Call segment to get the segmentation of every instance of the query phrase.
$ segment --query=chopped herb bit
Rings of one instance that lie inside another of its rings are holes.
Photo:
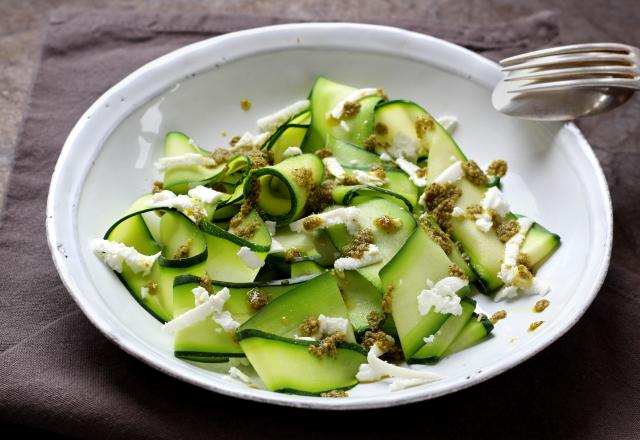
[[[380,327],[385,320],[385,315],[375,310],[372,310],[367,316],[367,320],[370,327],[373,332],[378,331]]]
[[[384,124],[380,122],[377,122],[374,127],[374,130],[375,134],[382,136],[387,135],[388,133],[388,127]]]
[[[330,391],[321,393],[319,397],[330,398],[341,398],[348,397],[348,395],[346,391],[342,390],[332,390]]]
[[[537,301],[534,306],[534,310],[536,313],[540,313],[544,311],[550,304],[550,301],[546,299],[542,299],[538,301]]]
[[[358,102],[350,101],[346,101],[343,107],[342,116],[343,120],[355,118],[354,117],[360,112],[361,108],[361,104]]]
[[[285,251],[285,261],[290,263],[292,261],[296,258],[302,257],[303,253],[299,250],[295,248],[290,248]]]
[[[180,246],[174,256],[174,259],[178,259],[185,258],[189,256],[190,247],[193,241],[192,239],[188,239],[186,243]]]
[[[255,222],[245,226],[240,226],[228,231],[239,237],[247,240],[253,237],[261,225]]]
[[[149,282],[142,287],[145,287],[147,289],[149,294],[153,294],[157,292],[159,285],[157,282],[153,281],[152,281],[150,282]]]
[[[240,101],[240,105],[243,111],[248,111],[250,110],[252,105],[251,101],[245,98],[244,98]]]
[[[205,289],[210,293],[212,292],[212,280],[208,274],[205,274],[204,276],[200,278],[200,282],[199,285]]]
[[[526,266],[522,265],[516,265],[516,273],[513,279],[512,284],[520,288],[524,288],[528,287],[532,284],[533,280],[533,275]]]
[[[384,312],[386,313],[390,313],[392,312],[392,308],[393,294],[395,290],[395,286],[393,285],[389,285],[385,292],[383,296],[381,305]]]
[[[532,274],[534,273],[532,266],[529,259],[528,254],[524,253],[519,253],[517,257],[516,262],[518,265],[522,265],[527,267]]]
[[[415,124],[415,128],[418,138],[422,139],[427,133],[435,128],[435,124],[433,120],[430,116],[421,116],[416,119]]]
[[[424,231],[428,233],[434,242],[440,246],[447,255],[451,254],[453,248],[452,242],[448,234],[439,228],[435,227],[429,220],[428,216],[422,216],[420,219],[420,225]]]
[[[475,161],[471,160],[462,163],[462,168],[464,173],[467,180],[474,184],[474,185],[481,186],[487,185],[489,181],[487,176],[484,172],[478,165]]]
[[[334,358],[337,356],[337,344],[341,342],[345,341],[346,337],[343,332],[338,331],[338,332],[326,337],[321,341],[319,345],[310,345],[308,349],[310,353],[318,358],[322,358],[328,356]]]
[[[310,190],[313,185],[313,175],[312,170],[306,167],[298,168],[292,170],[292,174],[295,181],[298,185],[304,189]]]
[[[342,180],[342,183],[347,186],[352,185],[358,185],[361,183],[360,182],[357,177],[351,174],[345,174]]]
[[[470,216],[474,217],[472,216],[480,215],[483,213],[483,209],[481,205],[477,204],[473,204],[475,205],[471,205],[466,208],[466,213]]]
[[[383,216],[376,218],[373,222],[376,227],[377,228],[386,233],[389,234],[397,232],[402,226],[400,219],[393,218],[387,215],[383,215]]]
[[[496,233],[500,241],[504,243],[508,242],[511,238],[519,232],[520,226],[518,222],[514,220],[509,220],[509,221],[498,223],[496,229]]]
[[[306,231],[311,231],[316,229],[323,225],[324,223],[325,222],[323,218],[317,215],[312,215],[305,218],[302,223],[303,227]]]
[[[451,219],[451,213],[457,200],[462,194],[460,189],[450,184],[444,184],[432,183],[426,190],[424,194],[424,200],[426,211],[432,214],[432,215],[443,230],[448,231],[450,227]]]
[[[528,329],[528,332],[532,332],[534,331],[544,323],[544,321],[536,321],[532,323],[531,323]]]
[[[383,166],[377,165],[373,165],[369,174],[379,179],[384,181],[387,177],[386,173],[382,167]]]
[[[374,244],[374,237],[373,233],[370,229],[366,228],[357,232],[354,236],[351,243],[343,247],[342,252],[344,256],[353,258],[358,259],[362,258],[365,253],[369,248],[370,244]]]
[[[391,147],[389,142],[379,140],[375,134],[372,134],[363,141],[363,145],[367,151],[375,151],[378,147],[385,150]]]
[[[486,173],[488,175],[496,176],[501,177],[505,176],[508,170],[508,166],[506,161],[502,160],[494,160],[489,166]]]
[[[315,153],[320,159],[328,158],[326,157],[331,157],[333,154],[331,150],[327,148],[316,150]]]
[[[155,194],[161,192],[163,189],[163,182],[161,181],[154,181],[153,184],[152,190],[152,194]]]
[[[307,337],[316,335],[319,331],[320,327],[320,323],[318,317],[306,317],[299,327],[300,334]]]
[[[465,273],[459,266],[454,263],[454,264],[449,265],[448,270],[448,272],[449,276],[461,278],[461,279],[466,280],[467,278]]]
[[[234,146],[236,145],[241,138],[241,136],[240,135],[236,135],[232,137],[229,142],[229,145],[233,147]]]
[[[492,315],[490,319],[490,321],[493,323],[491,324],[495,324],[499,321],[507,317],[507,312],[504,310],[500,310]]]
[[[332,193],[334,186],[332,182],[326,181],[318,185],[314,185],[311,189],[308,195],[306,209],[310,212],[320,212],[329,206],[334,204]]]
[[[253,310],[259,310],[263,307],[268,303],[268,294],[264,290],[257,288],[253,288],[247,292],[248,301],[250,305]]]

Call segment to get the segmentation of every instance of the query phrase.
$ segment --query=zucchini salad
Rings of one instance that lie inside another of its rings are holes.
[[[230,147],[204,151],[186,135],[176,131],[167,133],[164,154],[154,165],[163,176],[106,231],[105,236],[90,243],[96,256],[112,269],[139,304],[161,323],[157,330],[172,334],[175,357],[200,363],[227,363],[228,379],[273,391],[327,397],[344,397],[357,384],[384,380],[391,392],[443,379],[428,366],[485,340],[505,311],[489,318],[478,310],[472,295],[489,295],[496,301],[527,295],[545,295],[551,288],[534,274],[560,244],[560,238],[529,218],[511,212],[500,188],[508,164],[501,159],[481,166],[466,157],[451,136],[457,121],[451,117],[436,119],[415,102],[389,99],[381,88],[358,89],[320,77],[313,86],[308,100],[302,100],[257,121],[258,133],[233,137]]]

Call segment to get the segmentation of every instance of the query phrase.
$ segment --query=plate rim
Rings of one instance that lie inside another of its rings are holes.
[[[604,173],[590,145],[579,129],[572,122],[564,125],[576,138],[579,147],[597,177],[598,196],[603,198],[605,225],[604,255],[589,293],[567,322],[555,332],[548,335],[530,349],[511,355],[497,365],[487,369],[467,380],[457,382],[446,388],[434,391],[429,388],[408,390],[376,396],[342,399],[320,399],[315,397],[295,396],[248,388],[243,390],[229,384],[220,383],[189,375],[163,363],[143,352],[136,344],[121,338],[108,320],[96,313],[87,301],[69,269],[61,230],[56,222],[58,215],[58,198],[64,175],[73,147],[82,131],[86,129],[91,116],[122,89],[164,65],[173,63],[179,57],[229,41],[280,33],[298,35],[320,31],[347,32],[369,32],[392,38],[404,38],[451,54],[454,59],[467,58],[473,60],[482,70],[481,75],[475,78],[459,69],[454,69],[449,61],[427,63],[487,87],[500,78],[498,65],[476,53],[450,42],[435,37],[390,26],[343,22],[330,23],[298,23],[267,26],[238,31],[202,40],[179,48],[147,63],[129,74],[101,95],[78,120],[65,141],[52,176],[47,200],[46,217],[47,242],[56,268],[65,287],[83,313],[98,330],[127,353],[165,374],[203,388],[233,397],[285,406],[316,409],[365,409],[401,405],[434,398],[476,385],[516,366],[535,355],[565,334],[581,318],[601,288],[608,270],[612,250],[613,222],[612,202]],[[93,153],[94,157],[101,150],[107,137],[124,118],[148,101],[151,97],[128,109],[120,120],[114,122],[106,130],[109,134],[95,142],[100,145]],[[73,195],[66,194],[73,202],[70,213],[71,220],[77,220],[77,204],[82,186]],[[346,43],[340,47],[357,51],[364,51],[351,43]],[[158,85],[156,95],[164,92],[166,87]],[[84,182],[90,170],[89,166],[82,177],[78,177]],[[264,47],[253,54],[271,51]],[[298,42],[301,48],[313,47]],[[235,59],[222,60],[221,65]]]

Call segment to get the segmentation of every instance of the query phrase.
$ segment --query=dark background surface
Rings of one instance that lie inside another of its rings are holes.
[[[112,345],[91,326],[72,303],[67,304],[65,319],[47,325],[48,332],[64,338],[48,340],[68,345],[70,350],[87,353],[90,364],[81,366],[92,375],[83,378],[96,398],[67,402],[84,384],[78,384],[71,361],[53,345],[25,334],[25,344],[8,345],[5,337],[0,345],[5,372],[23,367],[9,361],[23,359],[19,350],[30,350],[41,365],[28,366],[33,375],[34,387],[0,387],[0,420],[10,421],[6,429],[16,428],[17,423],[85,437],[157,437],[188,438],[189,427],[206,427],[199,435],[218,438],[298,438],[303,431],[310,438],[348,437],[353,438],[390,437],[479,438],[639,438],[640,353],[637,326],[640,304],[636,294],[638,283],[639,209],[640,160],[637,145],[640,138],[640,101],[636,96],[624,107],[609,114],[581,121],[580,126],[601,159],[611,188],[616,219],[612,265],[604,289],[579,324],[551,347],[508,373],[468,390],[421,404],[375,411],[335,414],[283,409],[250,403],[203,391],[167,377],[136,361]],[[5,180],[16,138],[28,101],[31,79],[38,66],[39,44],[44,34],[48,9],[59,5],[132,7],[149,12],[236,12],[312,20],[338,16],[355,21],[385,18],[420,20],[451,26],[499,26],[542,9],[557,11],[561,42],[618,41],[640,45],[640,2],[552,1],[511,2],[503,1],[473,2],[454,1],[390,2],[319,1],[217,2],[189,1],[77,1],[73,2],[1,0],[0,5],[0,163],[0,174]],[[37,382],[48,373],[58,379],[52,386],[61,402],[51,402],[52,397],[1,395],[7,392],[27,392],[47,388]],[[203,407],[192,414],[182,414],[164,400],[169,396],[188,406],[196,399]],[[37,109],[56,108],[46,100],[31,102],[32,113],[25,130],[39,123]],[[95,97],[70,95],[70,105],[85,108]],[[100,393],[113,400],[113,414],[100,413]],[[2,307],[12,304],[4,301],[7,296],[26,293],[7,291],[11,283],[0,280]],[[51,280],[52,294],[67,295],[56,279]],[[96,421],[87,420],[88,408],[77,406],[91,401]],[[49,413],[19,406],[15,402],[38,404]],[[64,138],[67,128],[57,130],[56,149]],[[3,220],[15,222],[16,209],[9,209]],[[144,378],[140,384],[122,381],[123,376]],[[39,92],[53,92],[44,78]],[[56,115],[55,121],[72,122],[66,115]],[[45,433],[34,428],[22,428],[42,437]],[[148,390],[148,383],[160,384],[162,389]],[[18,378],[0,374],[0,381]],[[126,426],[128,417],[141,420]],[[114,370],[127,367],[126,375]],[[78,336],[77,328],[88,334]],[[340,422],[348,427],[338,429]]]

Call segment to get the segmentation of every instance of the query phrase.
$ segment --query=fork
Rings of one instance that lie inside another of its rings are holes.
[[[597,113],[609,110],[625,102],[635,90],[640,90],[640,49],[630,45],[615,43],[592,43],[571,45],[539,50],[503,59],[500,63],[505,76],[495,89],[493,97],[494,106],[499,110],[511,115],[533,119],[548,119],[565,120]],[[560,106],[555,109],[548,106]],[[544,105],[548,105],[545,112]]]

